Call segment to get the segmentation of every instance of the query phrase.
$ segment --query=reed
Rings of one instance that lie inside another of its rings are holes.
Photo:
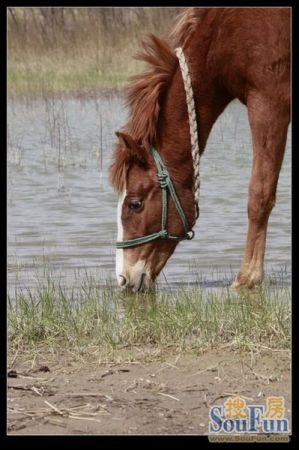
[[[10,95],[21,93],[34,94],[45,91],[85,90],[93,88],[109,88],[122,87],[130,75],[135,74],[141,67],[141,63],[132,58],[139,48],[141,41],[147,34],[152,32],[161,36],[168,34],[181,8],[33,8],[22,8],[8,8],[8,85]]]

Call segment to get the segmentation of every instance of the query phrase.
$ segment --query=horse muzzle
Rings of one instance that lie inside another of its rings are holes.
[[[117,274],[117,278],[118,286],[123,290],[131,293],[144,292],[153,289],[155,285],[155,283],[146,267],[142,263],[138,262],[137,264],[128,267],[123,270],[122,273]]]

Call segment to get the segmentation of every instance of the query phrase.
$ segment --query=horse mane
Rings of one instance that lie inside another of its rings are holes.
[[[174,49],[178,46],[183,46],[187,40],[194,32],[203,17],[204,12],[208,8],[189,8],[180,15],[178,21],[170,35],[168,40],[163,40],[151,34],[146,41],[142,42],[143,51],[136,55],[136,59],[142,60],[148,64],[148,68],[143,72],[130,78],[130,83],[127,89],[127,94],[125,104],[129,111],[129,118],[127,123],[124,128],[137,142],[145,144],[149,142],[155,142],[156,136],[157,122],[160,110],[160,100],[163,93],[170,82],[178,65],[178,61]],[[118,144],[114,155],[114,160],[110,170],[110,176],[111,182],[115,189],[120,192],[124,189],[126,172],[127,168],[125,163],[126,154],[122,151],[120,143]]]
[[[179,46],[184,47],[187,41],[194,33],[197,27],[202,20],[206,13],[208,12],[209,8],[204,8],[192,7],[194,8],[189,8],[183,11],[179,16],[177,22],[169,36],[173,47]]]
[[[142,73],[135,76],[131,77],[127,92],[126,105],[129,109],[130,115],[126,128],[133,138],[142,142],[154,142],[156,135],[156,125],[160,109],[160,97],[166,86],[170,81],[176,69],[178,62],[174,51],[167,42],[151,34],[146,41],[142,42],[143,51],[139,52],[135,58],[147,63],[149,67]]]

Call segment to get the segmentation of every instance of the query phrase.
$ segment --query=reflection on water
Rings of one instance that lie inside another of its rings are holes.
[[[29,104],[10,100],[8,107],[8,278],[9,289],[19,285],[29,287],[36,284],[36,277],[42,276],[45,262],[54,276],[72,284],[81,272],[93,272],[100,278],[114,278],[114,245],[116,238],[116,210],[117,198],[108,181],[108,169],[112,152],[116,139],[114,132],[127,120],[121,97],[106,96],[83,100],[70,98],[32,100]],[[251,166],[251,140],[246,108],[235,100],[226,110],[218,120],[213,129],[201,163],[201,182],[200,217],[195,227],[195,239],[180,244],[160,277],[160,283],[173,286],[179,282],[212,284],[215,269],[226,274],[219,283],[227,284],[240,267],[247,230],[247,192]],[[289,130],[285,159],[279,180],[276,205],[270,218],[265,261],[267,275],[277,277],[286,283],[290,282],[291,259],[291,143]]]

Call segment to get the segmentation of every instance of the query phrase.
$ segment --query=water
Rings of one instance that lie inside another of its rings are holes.
[[[99,278],[114,278],[117,197],[108,182],[108,168],[116,138],[114,132],[126,122],[126,115],[122,98],[108,95],[85,100],[74,98],[47,98],[25,102],[10,100],[8,106],[8,284],[10,290],[16,286],[29,287],[36,285],[36,279],[42,277],[45,265],[57,279],[70,284],[77,282],[83,274],[92,273]],[[161,282],[174,286],[178,282],[194,283],[200,281],[205,285],[231,280],[240,267],[247,230],[247,194],[251,165],[251,139],[246,108],[235,100],[225,111],[214,126],[201,162],[200,217],[195,227],[195,239],[180,243],[160,277]],[[270,217],[265,260],[266,275],[290,283],[291,258],[291,130],[289,129],[285,158],[279,180],[276,205]]]

